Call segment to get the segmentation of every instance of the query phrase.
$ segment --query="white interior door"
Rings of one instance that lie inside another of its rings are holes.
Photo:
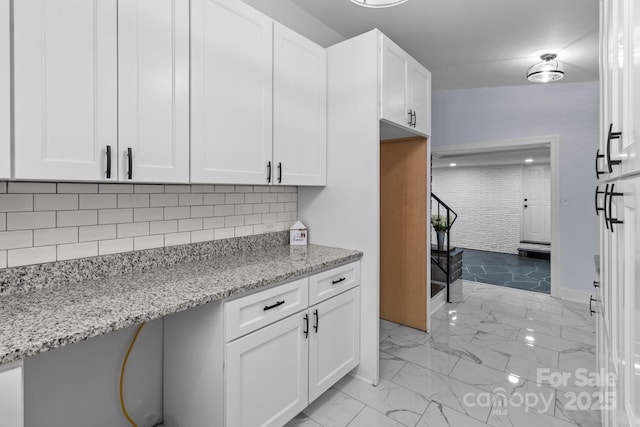
[[[119,176],[121,181],[172,182],[188,182],[189,178],[189,0],[128,0],[119,2],[118,12],[119,104],[119,153],[121,164]],[[129,174],[127,150],[131,149],[131,174]]]
[[[15,179],[105,180],[107,173],[106,149],[109,145],[113,151],[111,180],[116,178],[117,163],[115,153],[117,144],[117,0],[92,1],[76,0],[22,0],[13,2],[14,20],[14,91]]]
[[[551,243],[551,186],[550,169],[549,165],[544,165],[540,166],[535,166],[525,167],[523,171],[523,209],[522,240],[531,242],[546,243]]]

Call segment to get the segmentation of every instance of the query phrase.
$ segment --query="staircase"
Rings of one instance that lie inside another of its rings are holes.
[[[434,216],[440,219],[441,224],[445,225],[444,231],[446,245],[440,239],[436,239],[436,246],[432,245],[431,258],[432,264],[442,271],[446,279],[446,301],[450,303],[450,290],[452,265],[451,260],[450,231],[458,216],[449,206],[433,193],[431,193],[431,212],[432,218],[431,223],[433,227]]]

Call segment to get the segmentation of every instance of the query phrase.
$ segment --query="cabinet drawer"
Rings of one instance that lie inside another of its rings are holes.
[[[277,321],[306,308],[308,304],[308,278],[304,278],[244,297],[229,301],[224,303],[225,329],[225,342],[231,341],[241,336]]]
[[[313,305],[339,294],[360,284],[360,262],[356,262],[345,265],[314,275],[310,277],[309,296],[309,306]]]

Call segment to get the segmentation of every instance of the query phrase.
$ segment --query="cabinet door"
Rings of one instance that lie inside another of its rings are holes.
[[[414,111],[415,117],[413,121],[415,130],[424,135],[431,135],[431,73],[414,60],[413,64],[410,69],[410,75],[409,79],[411,88],[409,94],[410,98],[410,108]]]
[[[275,167],[274,183],[290,185],[326,185],[326,179],[326,53],[325,49],[280,24],[274,24],[274,122],[273,159]]]
[[[10,87],[10,0],[0,0],[0,179],[11,178],[11,172],[10,168],[11,160],[11,153],[10,149],[11,137],[10,128],[11,124]]]
[[[0,367],[0,427],[19,427],[23,426],[23,389],[22,364],[11,364],[9,365]]]
[[[306,310],[234,341],[225,346],[225,425],[235,427],[280,426],[287,422],[307,406],[308,368],[308,342],[304,332],[308,324],[303,317],[308,315]]]
[[[232,0],[191,0],[191,181],[197,182],[235,183],[240,184],[266,184],[268,164],[272,156],[272,20],[241,2]]]
[[[621,163],[621,172],[625,174],[640,172],[640,55],[637,54],[640,50],[640,4],[635,0],[624,0],[622,14],[624,21],[624,56],[625,60],[624,69],[624,87],[623,91],[624,101],[623,121],[624,127],[622,136],[620,139]]]
[[[120,165],[119,176],[121,181],[174,182],[188,182],[189,178],[189,0],[125,0],[118,3],[118,28],[119,152]],[[132,157],[130,176],[127,153],[130,148]]]
[[[310,329],[309,354],[309,402],[313,401],[359,364],[360,322],[360,287],[353,289],[310,308],[310,321],[312,325]]]
[[[111,179],[116,179],[117,161],[115,154],[117,147],[117,9],[116,0],[85,1],[81,0],[21,0],[13,3],[14,17],[15,179],[104,180],[107,166],[106,149],[109,145],[113,151]]]
[[[640,235],[640,178],[635,178],[623,184],[624,202],[624,234],[624,285],[627,301],[623,321],[626,326],[626,335],[623,339],[626,356],[623,365],[627,371],[625,375],[623,397],[618,401],[618,405],[624,405],[630,425],[640,425],[640,290],[637,285],[640,278],[640,247],[639,243]]]
[[[407,84],[408,86],[408,68],[411,58],[398,46],[385,36],[382,36],[382,56],[381,60],[382,64],[381,77],[382,81],[381,102],[381,118],[404,127],[408,127],[411,120],[408,113]]]

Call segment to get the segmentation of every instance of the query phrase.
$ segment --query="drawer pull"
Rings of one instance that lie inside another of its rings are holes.
[[[304,332],[305,338],[308,338],[309,332],[309,318],[308,314],[305,314],[304,319],[305,323],[305,327]]]
[[[593,285],[595,289],[596,288],[600,287],[600,282],[598,281],[593,281]]]
[[[314,315],[315,319],[314,330],[317,334],[318,331],[319,321],[318,309],[314,310]]]
[[[263,310],[266,311],[270,310],[279,306],[283,305],[285,302],[283,299],[282,301],[278,301],[274,304],[270,306],[265,306]]]
[[[332,283],[334,285],[341,282],[345,281],[346,279],[345,277],[341,277],[341,278],[337,280],[333,280]]]
[[[589,304],[590,315],[593,316],[594,312],[595,314],[596,312],[593,308],[592,304],[594,301],[599,302],[599,300],[592,297],[594,296],[590,295],[590,299]]]

